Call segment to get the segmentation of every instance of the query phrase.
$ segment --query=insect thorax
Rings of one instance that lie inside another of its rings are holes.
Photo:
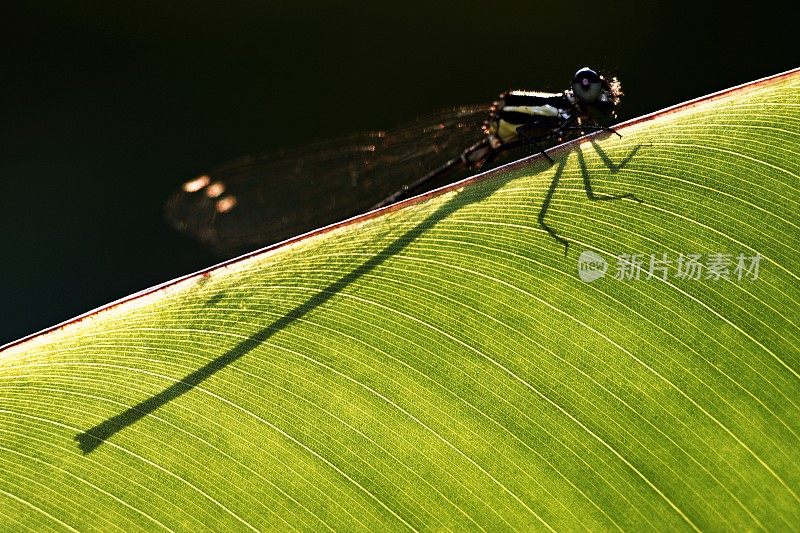
[[[484,125],[484,131],[489,137],[491,145],[496,148],[503,144],[515,141],[518,137],[517,128],[524,125],[536,136],[548,136],[575,112],[575,100],[569,92],[559,93],[548,93],[514,90],[501,94],[498,100],[494,102],[491,108],[489,117]]]

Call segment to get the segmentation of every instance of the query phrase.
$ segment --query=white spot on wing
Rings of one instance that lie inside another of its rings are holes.
[[[233,209],[236,206],[237,202],[236,198],[233,196],[226,196],[217,201],[215,205],[215,208],[218,213],[226,213]]]
[[[208,186],[205,192],[206,196],[210,198],[214,198],[218,197],[225,192],[225,185],[221,182],[214,182]]]
[[[185,182],[182,187],[184,191],[189,193],[196,192],[208,185],[210,181],[210,177],[207,175],[201,175],[194,179],[189,181]]]

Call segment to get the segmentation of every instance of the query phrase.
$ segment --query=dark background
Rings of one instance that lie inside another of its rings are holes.
[[[435,2],[298,2],[26,2],[3,6],[0,16],[0,249],[0,345],[130,293],[218,262],[218,258],[163,223],[162,202],[182,181],[215,164],[240,155],[365,130],[386,128],[447,105],[489,101],[507,87],[563,90],[576,69],[586,64],[619,75],[626,93],[621,118],[628,118],[797,66],[795,39],[789,18],[761,3],[750,12],[680,3],[548,2],[467,2],[451,5]]]

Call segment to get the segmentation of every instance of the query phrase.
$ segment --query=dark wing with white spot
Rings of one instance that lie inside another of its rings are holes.
[[[391,130],[360,134],[308,145],[294,149],[247,156],[216,167],[205,174],[187,182],[165,204],[166,219],[173,227],[190,235],[217,251],[226,254],[234,254],[258,248],[349,217],[362,212],[454,157],[482,137],[481,125],[488,113],[488,104],[446,109]],[[431,188],[442,184],[432,183]]]

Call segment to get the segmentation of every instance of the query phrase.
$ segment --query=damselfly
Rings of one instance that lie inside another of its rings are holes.
[[[595,130],[615,131],[598,123],[597,118],[614,119],[623,91],[617,78],[607,78],[588,68],[581,68],[574,76],[569,88],[560,93],[545,93],[516,90],[505,92],[491,105],[462,106],[444,110],[391,130],[366,133],[308,145],[297,149],[244,157],[219,166],[187,182],[170,198],[165,207],[167,220],[176,228],[189,234],[217,251],[230,254],[269,244],[432,189],[486,167],[501,154],[522,147],[538,150],[552,162],[545,150],[561,142]]]

